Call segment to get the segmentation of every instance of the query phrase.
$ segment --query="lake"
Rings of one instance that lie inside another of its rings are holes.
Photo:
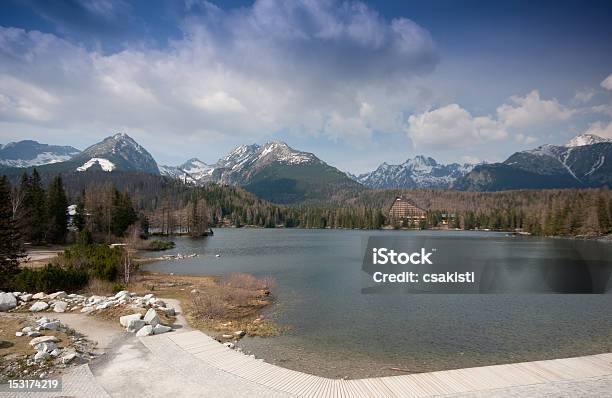
[[[544,259],[563,256],[568,246],[579,247],[586,252],[595,253],[603,260],[612,260],[612,243],[529,237],[508,238],[503,233],[456,231],[373,231],[274,229],[227,229],[216,229],[214,236],[197,240],[186,237],[173,238],[177,246],[163,254],[184,254],[199,253],[199,257],[148,264],[147,270],[196,275],[226,274],[233,272],[245,272],[260,276],[271,275],[279,282],[273,292],[278,300],[266,315],[291,330],[281,336],[270,338],[244,338],[238,345],[259,358],[289,368],[328,377],[365,377],[402,374],[392,367],[418,372],[612,352],[612,294],[577,295],[573,294],[478,295],[406,294],[362,294],[362,241],[364,236],[391,235],[417,239],[444,237],[444,246],[437,250],[451,250],[465,238],[494,241],[499,250],[519,256],[523,253]]]

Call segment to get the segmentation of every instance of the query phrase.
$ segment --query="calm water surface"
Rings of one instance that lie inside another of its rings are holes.
[[[282,325],[290,326],[291,330],[282,336],[271,338],[245,338],[239,344],[248,352],[282,366],[328,377],[362,377],[400,374],[390,368],[399,368],[417,372],[591,354],[612,351],[612,295],[383,295],[361,294],[362,237],[383,234],[402,234],[407,237],[467,237],[495,242],[502,252],[535,256],[563,256],[569,246],[580,248],[612,261],[612,244],[539,238],[506,238],[504,234],[471,232],[405,231],[286,230],[278,229],[217,229],[214,236],[205,239],[175,238],[176,248],[165,253],[200,254],[194,259],[151,263],[146,269],[181,274],[203,275],[246,272],[261,276],[272,275],[279,282],[275,292],[277,302],[266,316],[273,317]],[[454,244],[445,239],[447,247],[438,246],[438,250],[452,250]]]

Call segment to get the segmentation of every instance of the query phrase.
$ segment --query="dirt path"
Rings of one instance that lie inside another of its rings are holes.
[[[130,335],[119,325],[118,321],[114,323],[110,321],[102,320],[84,314],[70,313],[53,313],[50,317],[59,319],[64,324],[82,334],[89,340],[96,342],[96,354],[108,353],[114,347],[122,340]]]

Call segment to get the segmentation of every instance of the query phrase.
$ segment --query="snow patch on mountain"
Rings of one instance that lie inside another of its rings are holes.
[[[181,169],[187,173],[194,176],[210,176],[214,170],[214,166],[209,165],[196,158],[192,158],[179,167]]]
[[[85,163],[81,166],[77,167],[76,171],[84,171],[97,164],[101,167],[103,171],[109,172],[113,171],[116,167],[115,164],[108,160],[103,158],[92,158]]]
[[[37,166],[67,161],[73,156],[80,152],[75,152],[69,155],[59,155],[55,153],[49,152],[44,152],[39,154],[33,159],[4,159],[0,160],[0,164],[11,167],[17,167],[21,168],[28,167]]]
[[[299,164],[320,161],[314,154],[291,149],[285,142],[270,142],[272,143],[267,143],[259,149],[258,159],[265,159],[269,161],[273,161],[286,164]]]
[[[40,166],[46,164],[62,162],[66,161],[79,154],[79,150],[70,146],[66,146],[50,145],[31,140],[23,140],[18,142],[11,142],[4,145],[0,145],[0,165],[20,168],[25,167]]]
[[[599,143],[612,142],[612,139],[607,139],[594,134],[586,134],[586,133],[577,136],[571,139],[564,147],[575,147],[591,145]]]

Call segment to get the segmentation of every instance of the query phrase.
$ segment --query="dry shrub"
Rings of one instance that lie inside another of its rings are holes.
[[[192,293],[192,306],[195,317],[201,320],[213,320],[217,321],[226,320],[238,320],[257,316],[258,311],[271,302],[269,287],[273,286],[275,282],[272,278],[257,278],[251,275],[243,273],[231,273],[211,286],[205,287],[201,286],[196,292]]]
[[[263,278],[258,278],[252,275],[244,273],[232,273],[223,278],[222,285],[226,285],[231,287],[244,289],[249,290],[268,290],[276,286],[276,281],[271,276],[267,276]]]
[[[198,318],[211,320],[225,316],[226,312],[224,299],[218,295],[207,292],[199,292],[192,295],[193,311]]]
[[[239,306],[244,306],[248,305],[251,300],[256,297],[256,292],[247,289],[236,287],[222,286],[220,289],[220,294],[226,301],[232,305]]]
[[[91,278],[88,283],[87,287],[85,289],[89,294],[96,295],[104,296],[111,295],[113,291],[114,283],[109,281],[104,280],[97,278]]]

